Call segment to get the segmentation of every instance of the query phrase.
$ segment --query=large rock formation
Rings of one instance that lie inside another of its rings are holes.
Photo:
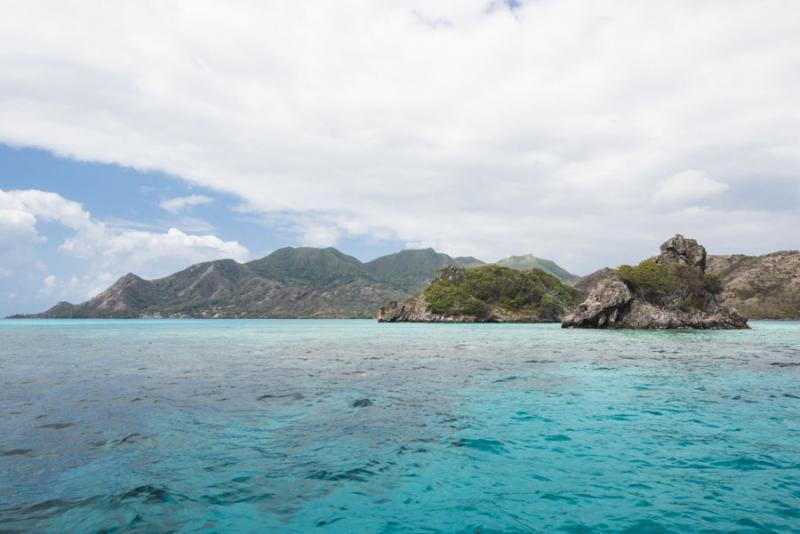
[[[392,301],[381,309],[378,316],[378,322],[559,322],[566,311],[577,305],[577,292],[560,282],[555,276],[538,269],[525,272],[495,265],[488,265],[469,269],[451,266],[441,268],[433,282],[419,294],[402,302]]]
[[[678,235],[662,243],[660,256],[640,263],[637,267],[622,266],[611,275],[600,280],[593,288],[584,302],[563,320],[562,327],[594,328],[683,328],[730,329],[747,328],[747,320],[732,309],[721,303],[717,296],[721,288],[718,278],[714,275],[706,274],[707,255],[705,249],[695,241]]]

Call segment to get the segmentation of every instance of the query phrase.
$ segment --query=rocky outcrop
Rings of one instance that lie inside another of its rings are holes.
[[[580,278],[572,284],[572,287],[580,293],[585,298],[598,283],[613,276],[614,272],[611,268],[602,268],[590,274]]]
[[[707,255],[705,272],[717,276],[722,290],[716,297],[717,301],[728,308],[732,308],[750,319],[800,320],[800,251],[782,251],[759,256],[749,256],[740,254],[726,255]],[[608,278],[614,274],[613,269],[603,268],[578,280],[573,285],[585,298],[599,282]]]
[[[391,301],[379,310],[378,322],[427,322],[460,323],[521,322],[559,322],[566,311],[577,305],[577,292],[560,282],[555,276],[537,269],[525,272],[495,265],[488,265],[467,269],[451,266],[441,268],[433,282],[419,294],[403,302]]]
[[[452,315],[432,312],[428,309],[428,303],[423,295],[418,295],[400,303],[392,301],[380,309],[378,316],[378,322],[421,322],[444,323],[455,323],[504,322],[503,318],[492,313],[481,317],[475,315],[461,314]]]
[[[621,279],[614,277],[604,279],[595,286],[586,299],[576,310],[564,319],[561,326],[588,328],[614,327],[622,316],[633,297],[631,290]]]
[[[562,328],[628,328],[651,329],[696,328],[707,329],[734,329],[747,328],[747,320],[734,310],[721,303],[717,297],[718,285],[716,278],[706,276],[707,255],[705,249],[695,241],[677,234],[662,245],[660,255],[635,267],[620,268],[614,273],[597,282],[584,302],[563,320]]]
[[[661,245],[660,250],[660,255],[654,260],[658,263],[667,264],[679,264],[693,266],[705,271],[707,259],[707,253],[705,248],[697,243],[695,239],[686,239],[681,234],[677,234]]]

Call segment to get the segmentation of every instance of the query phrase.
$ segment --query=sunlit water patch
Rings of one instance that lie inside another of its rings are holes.
[[[0,532],[178,531],[183,532],[623,532],[800,532],[800,323],[755,322],[751,331],[705,332],[617,332],[562,330],[556,325],[455,325],[383,324],[361,321],[0,321]]]

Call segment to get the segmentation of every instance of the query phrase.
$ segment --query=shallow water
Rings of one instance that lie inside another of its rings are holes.
[[[172,321],[0,321],[0,532],[176,531],[181,532],[611,532],[800,532],[800,322],[754,322],[749,332],[619,332],[562,330],[556,325],[458,325],[380,324],[370,321]]]

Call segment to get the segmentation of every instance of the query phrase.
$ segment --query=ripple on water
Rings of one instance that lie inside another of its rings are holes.
[[[39,424],[38,428],[43,429],[56,429],[56,430],[68,428],[74,425],[73,423],[65,422],[60,422],[58,423],[51,423],[40,425]]]
[[[0,530],[23,532],[463,532],[794,532],[800,523],[800,430],[797,425],[800,323],[754,323],[752,331],[703,333],[563,331],[555,325],[386,325],[355,321],[92,321],[0,324],[0,518]]]
[[[472,449],[482,452],[486,452],[494,454],[505,454],[509,452],[503,443],[497,440],[480,438],[462,438],[452,443],[453,447]]]

